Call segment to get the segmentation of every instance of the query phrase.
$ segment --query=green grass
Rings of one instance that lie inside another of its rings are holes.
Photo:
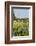
[[[29,29],[28,31],[29,27],[29,19],[27,18],[23,19],[17,19],[13,20],[13,36],[28,36],[29,34]]]

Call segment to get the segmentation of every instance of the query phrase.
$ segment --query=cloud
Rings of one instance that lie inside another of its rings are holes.
[[[18,18],[29,18],[29,9],[15,9],[14,7],[13,12],[14,10],[14,15]]]

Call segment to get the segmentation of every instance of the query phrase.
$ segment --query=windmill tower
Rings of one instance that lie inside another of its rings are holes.
[[[14,12],[14,10],[12,10],[14,21],[16,18]]]

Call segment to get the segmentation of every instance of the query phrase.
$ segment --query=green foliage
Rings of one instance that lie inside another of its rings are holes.
[[[29,26],[29,19],[23,19],[21,20],[17,19],[19,20],[14,20],[13,23],[13,35],[16,36],[25,36],[29,35],[29,30],[28,32]]]

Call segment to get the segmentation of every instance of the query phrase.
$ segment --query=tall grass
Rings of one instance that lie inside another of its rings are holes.
[[[13,22],[13,36],[28,36],[29,34],[29,29],[28,31],[29,27],[29,19],[27,18],[25,19],[15,19]]]

